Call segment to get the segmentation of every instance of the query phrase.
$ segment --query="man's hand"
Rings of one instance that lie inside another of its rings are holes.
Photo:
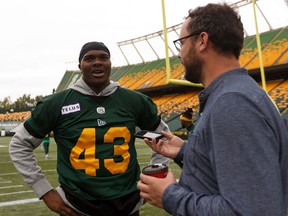
[[[52,190],[48,192],[42,197],[42,198],[45,203],[49,209],[55,212],[60,214],[62,216],[79,216],[83,215],[77,212],[73,209],[64,203],[64,202],[56,190]]]
[[[140,180],[137,185],[137,186],[140,191],[140,196],[145,200],[151,204],[160,208],[162,208],[162,196],[165,189],[171,184],[175,183],[177,181],[176,180],[171,170],[169,170],[166,177],[164,178],[159,178],[142,174],[140,174]]]
[[[156,143],[156,139],[152,138],[152,140],[151,141],[145,138],[144,140],[148,146],[154,150],[156,152],[163,155],[163,156],[175,159],[178,153],[184,142],[182,139],[170,133],[168,133],[164,131],[160,132],[163,134],[166,139],[163,140],[163,138],[161,139]]]

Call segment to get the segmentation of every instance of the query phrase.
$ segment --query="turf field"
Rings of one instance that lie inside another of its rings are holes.
[[[11,137],[0,137],[0,215],[11,216],[19,215],[20,216],[46,216],[59,215],[50,211],[43,202],[38,200],[31,189],[24,183],[21,176],[16,171],[8,154],[8,147]],[[45,155],[42,146],[35,150],[35,155],[37,159],[38,163],[41,167],[47,178],[54,187],[58,186],[56,168],[56,145],[53,139],[50,141],[49,159],[45,161]],[[137,139],[136,144],[138,153],[138,157],[141,167],[144,167],[150,161],[150,150],[142,140]],[[148,204],[145,204],[140,211],[140,216],[162,216],[169,215],[163,210]],[[171,160],[170,167],[174,172],[175,176],[178,178],[181,169]]]

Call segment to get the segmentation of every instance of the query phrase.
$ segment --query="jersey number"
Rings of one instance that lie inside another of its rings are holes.
[[[100,168],[99,161],[96,156],[96,144],[97,146],[96,137],[96,128],[84,128],[76,144],[72,149],[70,156],[70,161],[72,165],[75,169],[79,169],[84,170],[86,174],[92,176],[96,176],[96,170]],[[125,140],[121,145],[114,145],[114,156],[122,156],[123,161],[116,163],[113,158],[108,158],[104,159],[104,167],[108,170],[113,174],[117,174],[126,172],[130,161],[129,145],[128,144],[130,140],[131,136],[129,130],[125,127],[113,127],[115,128],[110,128],[104,136],[104,143],[113,143],[114,139],[121,137]],[[82,153],[84,154],[84,158],[79,158]]]

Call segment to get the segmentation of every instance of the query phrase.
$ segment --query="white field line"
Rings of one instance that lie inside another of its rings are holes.
[[[37,202],[41,201],[37,198],[32,198],[30,199],[20,200],[14,201],[4,202],[0,202],[0,207],[15,205],[19,204],[23,204],[35,202]]]
[[[41,201],[37,198],[32,198],[30,199],[16,200],[14,201],[0,202],[0,207],[15,205],[19,204],[23,204],[35,202]],[[27,193],[31,193],[34,191],[30,190],[26,190],[28,191],[20,191],[8,193],[0,193],[0,196],[7,196],[16,194]],[[15,185],[13,186],[6,186],[0,187],[0,189],[15,188],[25,187],[22,185]],[[0,174],[0,176],[18,175],[20,174],[17,172],[13,172],[15,173],[4,173]],[[55,172],[56,170],[57,169],[52,169],[50,170],[42,170],[43,173],[48,172]],[[1,176],[0,179],[3,179]],[[4,183],[3,181],[2,183]]]
[[[12,181],[0,181],[0,184],[3,184],[12,183]]]
[[[0,162],[0,164],[9,164],[13,162],[10,161],[4,161]]]
[[[32,199],[14,200],[15,201],[0,202],[0,207],[10,206],[13,205],[24,204],[42,201],[37,198],[30,198]],[[26,190],[28,191],[20,191],[8,193],[0,193],[0,196],[8,196],[18,194],[28,193],[32,193],[34,191],[30,190]],[[24,186],[22,185],[16,185],[12,186],[6,186],[0,187],[0,189],[15,188],[19,188]],[[19,173],[18,172],[15,172],[11,173],[1,173],[0,176],[19,175]],[[50,170],[42,170],[43,173],[48,172],[55,172],[56,170],[57,169],[52,169]],[[12,163],[10,162],[12,161],[3,161],[5,162],[0,162],[0,164]],[[0,181],[0,183],[11,183],[11,181]],[[7,147],[7,145],[0,145],[0,149],[2,147]],[[0,177],[0,179],[4,179],[2,178]]]
[[[9,160],[10,161],[4,161],[0,162],[0,164],[9,164],[13,162]],[[47,159],[39,159],[41,160],[37,160],[37,162],[43,161],[47,161]],[[56,159],[48,159],[51,161],[56,161]]]
[[[29,190],[25,191],[21,191],[6,193],[0,194],[0,196],[5,196],[18,194],[29,193],[33,192],[33,190]]]
[[[17,175],[21,173],[15,172],[11,173],[4,173],[0,174],[0,176],[4,176],[13,175]],[[50,170],[42,170],[43,173],[48,172],[52,172],[56,171],[56,169],[52,169]]]
[[[15,173],[0,173],[0,176],[5,176],[14,175],[18,174],[16,175],[20,174],[17,172],[13,172]]]
[[[23,185],[15,185],[11,186],[6,186],[0,187],[0,189],[5,189],[16,188],[23,187]]]

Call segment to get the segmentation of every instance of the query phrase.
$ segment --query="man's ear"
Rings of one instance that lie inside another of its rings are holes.
[[[79,62],[78,67],[81,71],[81,66]]]
[[[205,49],[208,43],[209,37],[209,36],[206,32],[202,32],[200,35],[200,48]]]

